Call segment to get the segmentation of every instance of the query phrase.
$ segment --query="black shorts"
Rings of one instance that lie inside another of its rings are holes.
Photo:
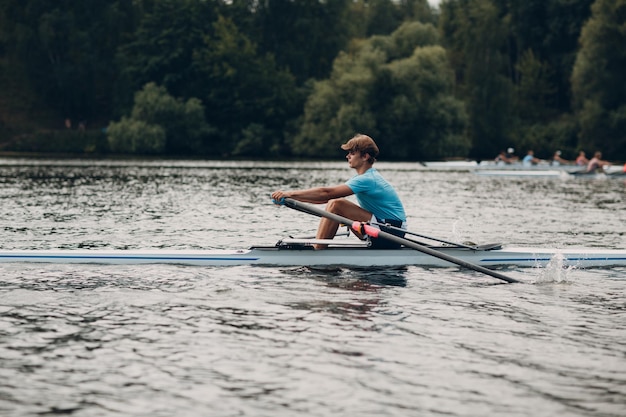
[[[394,229],[401,227],[403,222],[398,220],[377,220],[381,224],[377,226],[381,229],[380,230],[394,235],[400,237],[405,237],[405,231]],[[370,237],[371,244],[371,248],[376,249],[399,249],[402,245],[384,238],[378,238]],[[383,225],[388,224],[395,228],[390,228]]]

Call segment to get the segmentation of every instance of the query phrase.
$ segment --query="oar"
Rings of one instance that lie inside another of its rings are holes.
[[[453,242],[433,237],[404,230],[404,229],[390,225],[382,223],[374,222],[376,223],[370,223],[380,226],[384,226],[389,229],[403,232],[410,235],[438,242],[447,244],[452,246],[464,248],[469,249],[475,250],[479,249],[475,246],[472,246],[461,243]],[[418,243],[420,242],[415,242]]]
[[[357,232],[364,233],[372,237],[385,239],[405,246],[449,262],[493,277],[511,283],[518,283],[519,281],[497,272],[452,256],[416,243],[416,242],[385,232],[370,225],[354,221],[345,217],[332,213],[309,204],[300,202],[289,198],[284,198],[283,204],[293,209],[329,219],[344,224],[351,225],[351,228]]]

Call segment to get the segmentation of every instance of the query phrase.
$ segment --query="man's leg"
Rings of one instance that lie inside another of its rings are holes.
[[[370,220],[373,215],[359,206],[343,198],[331,200],[327,203],[326,211],[348,218],[352,220],[366,222]],[[339,223],[324,217],[320,221],[316,237],[318,239],[332,239],[335,235],[339,226]],[[315,245],[315,249],[323,249],[328,245]]]

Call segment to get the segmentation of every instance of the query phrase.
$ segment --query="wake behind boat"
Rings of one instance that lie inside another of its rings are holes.
[[[350,238],[323,241],[312,239],[283,239],[274,246],[256,246],[243,250],[41,250],[0,250],[0,262],[22,262],[76,264],[116,264],[120,265],[149,264],[169,264],[203,266],[228,266],[247,265],[270,266],[334,266],[365,267],[406,266],[449,267],[454,265],[445,260],[407,248],[395,249],[370,249],[365,242]],[[463,247],[447,245],[427,246],[434,250],[483,267],[513,266],[520,267],[545,267],[550,261],[556,261],[563,265],[581,268],[626,266],[626,250],[582,249],[551,249],[536,247],[511,247],[495,244],[471,247]],[[312,245],[317,243],[326,243],[330,246],[325,250],[314,250]]]

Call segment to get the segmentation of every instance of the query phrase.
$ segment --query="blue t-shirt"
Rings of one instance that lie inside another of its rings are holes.
[[[395,190],[380,174],[375,168],[371,168],[363,174],[357,175],[348,180],[345,184],[353,191],[361,207],[376,216],[379,221],[386,220],[393,220],[406,221],[406,215],[401,201]]]
[[[531,165],[534,159],[534,156],[529,154],[525,156],[522,161],[523,165]]]

